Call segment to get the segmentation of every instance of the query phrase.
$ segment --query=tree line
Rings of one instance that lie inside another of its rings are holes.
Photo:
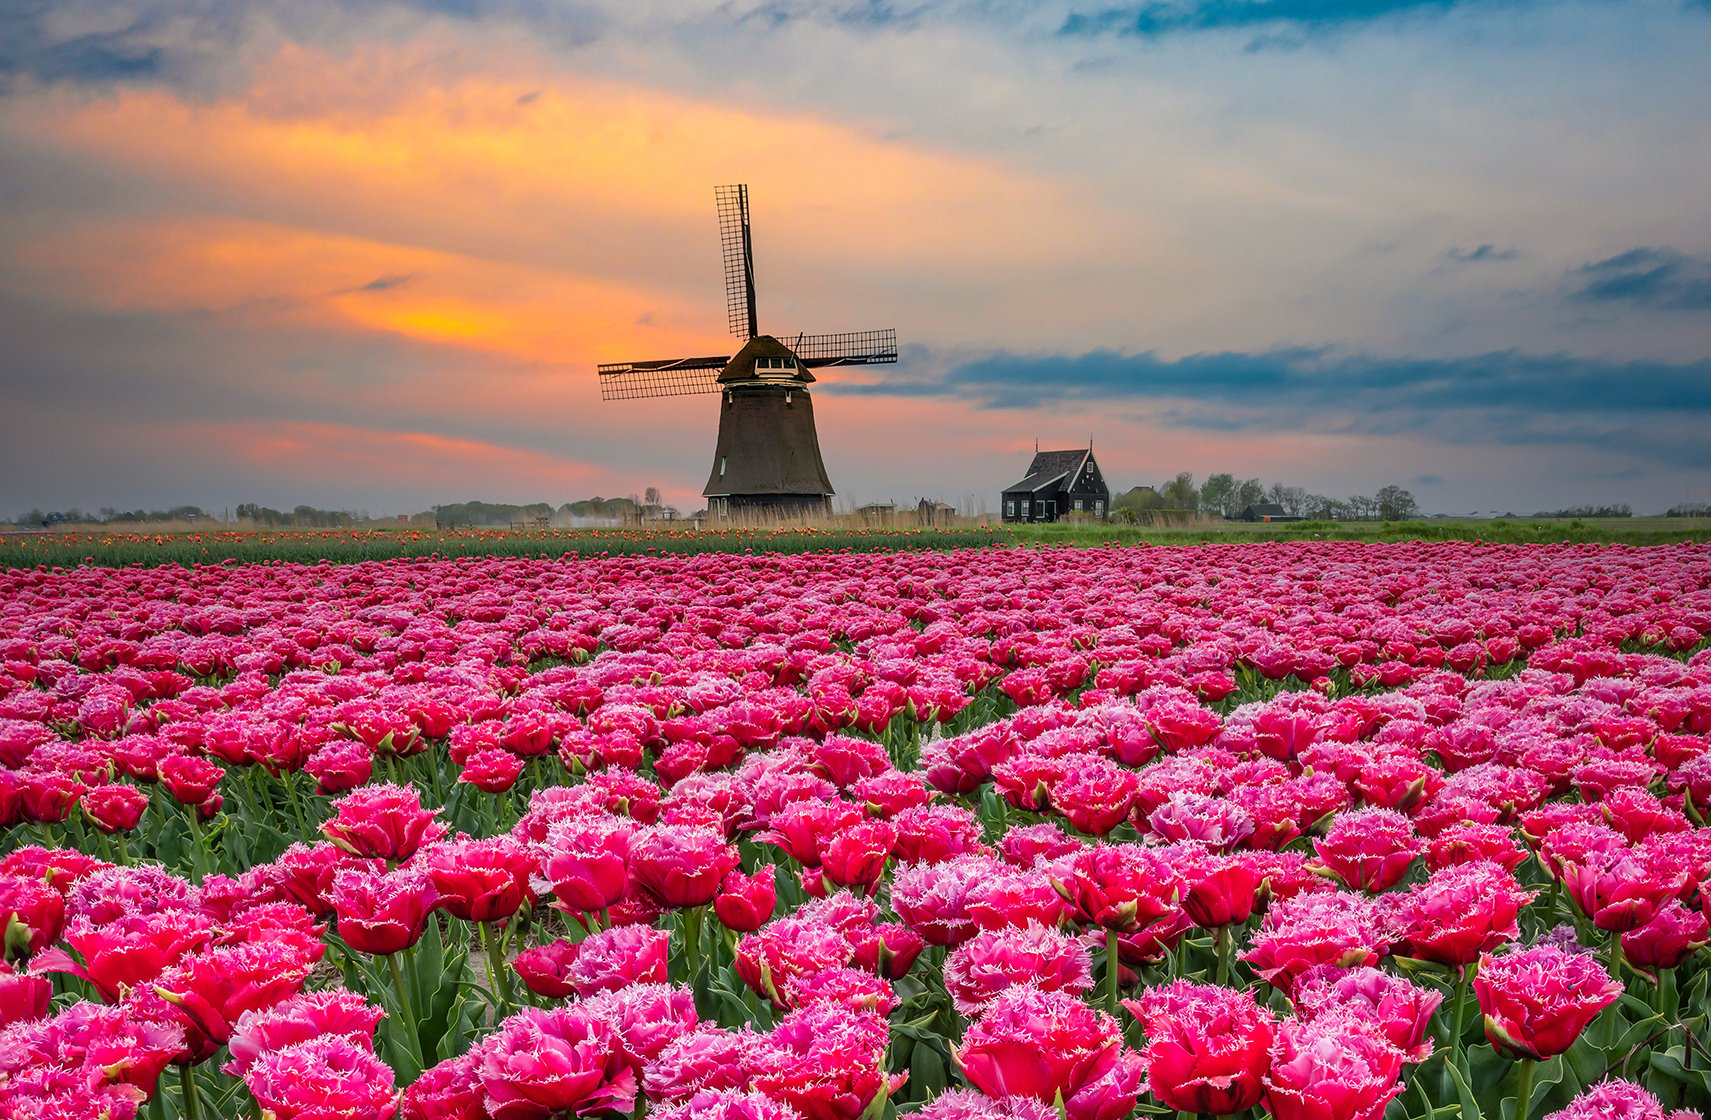
[[[1421,512],[1416,498],[1407,490],[1397,485],[1387,485],[1372,495],[1352,495],[1343,499],[1310,493],[1304,488],[1277,482],[1267,485],[1257,478],[1241,479],[1230,473],[1213,474],[1197,487],[1193,474],[1185,471],[1159,486],[1138,486],[1112,498],[1112,513],[1128,521],[1150,511],[1168,511],[1238,519],[1248,508],[1271,504],[1280,508],[1284,516],[1320,520],[1350,521],[1373,520],[1393,521],[1415,519]]]

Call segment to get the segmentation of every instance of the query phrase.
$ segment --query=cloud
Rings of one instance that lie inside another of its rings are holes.
[[[1385,19],[1416,13],[1440,14],[1472,0],[1155,0],[1136,6],[1070,14],[1060,29],[1064,35],[1118,34],[1157,38],[1176,32],[1286,28],[1309,32],[1364,25]]]
[[[1691,255],[1672,248],[1651,248],[1641,247],[1581,266],[1570,273],[1577,285],[1570,296],[1577,301],[1623,303],[1663,310],[1711,311],[1711,259]]]
[[[1498,249],[1492,243],[1483,243],[1471,250],[1464,250],[1458,247],[1453,247],[1446,251],[1444,256],[1447,261],[1458,264],[1465,264],[1515,260],[1520,256],[1519,251],[1513,248]]]
[[[1077,355],[1026,355],[1000,352],[959,361],[936,361],[928,354],[879,375],[826,386],[833,393],[959,398],[986,409],[1046,409],[1099,403],[1108,408],[1130,407],[1134,416],[1174,427],[1226,432],[1293,429],[1343,434],[1424,436],[1455,445],[1585,444],[1677,464],[1711,465],[1711,448],[1698,434],[1711,419],[1711,359],[1692,362],[1622,361],[1508,351],[1448,359],[1351,355],[1329,347],[1292,347],[1253,353],[1202,353],[1172,359],[1149,353],[1094,351]]]

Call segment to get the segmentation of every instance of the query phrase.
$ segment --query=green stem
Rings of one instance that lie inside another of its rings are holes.
[[[1119,1004],[1120,966],[1119,934],[1115,928],[1107,927],[1105,931],[1106,997],[1107,1011],[1115,1018],[1118,1012]]]
[[[1215,933],[1215,940],[1217,959],[1216,983],[1222,987],[1228,984],[1230,971],[1233,936],[1229,925],[1218,927]]]
[[[419,1071],[425,1068],[424,1058],[421,1050],[417,1019],[412,995],[398,959],[400,953],[385,954],[399,1000],[401,1016],[408,1049]]]
[[[192,1067],[186,1063],[179,1066],[181,1092],[182,1096],[185,1120],[200,1120],[201,1109],[199,1092],[194,1079]]]
[[[1519,1064],[1515,1116],[1515,1120],[1528,1120],[1529,1115],[1535,1068],[1535,1062],[1530,1059],[1522,1059]]]
[[[509,970],[497,930],[491,929],[492,923],[484,922],[480,923],[481,937],[487,956],[490,975],[496,983],[495,995],[500,999],[502,1013],[509,1014],[513,1006],[513,994]]]
[[[200,816],[199,807],[194,805],[185,805],[193,838],[193,868],[196,878],[199,883],[205,879],[208,873],[208,850],[203,825]]]
[[[1462,1053],[1462,1038],[1465,1021],[1465,1008],[1472,970],[1478,966],[1470,964],[1461,966],[1455,988],[1452,1007],[1451,1028],[1451,1062],[1460,1065]]]
[[[682,910],[682,924],[685,946],[686,982],[693,988],[699,967],[701,951],[700,940],[702,910],[699,906]]]

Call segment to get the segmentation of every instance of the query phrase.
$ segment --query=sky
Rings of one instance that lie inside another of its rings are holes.
[[[684,511],[700,508],[716,435],[716,398],[601,402],[596,363],[735,352],[726,328],[713,185],[750,184],[760,325],[768,334],[897,328],[899,364],[825,372],[814,392],[823,455],[841,503],[935,499],[989,511],[1039,447],[1093,446],[1114,489],[1224,471],[1339,497],[1401,484],[1430,512],[1462,514],[1625,502],[1643,513],[1711,493],[1711,0],[0,0],[0,518],[29,508],[303,505],[390,514],[461,500],[549,502],[659,490]]]

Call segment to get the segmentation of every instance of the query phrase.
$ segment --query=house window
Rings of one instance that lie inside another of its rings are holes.
[[[1030,502],[1025,499],[1021,501],[1020,506],[1021,516],[1026,519],[1030,514]]]
[[[1093,510],[1096,515],[1102,515],[1104,510],[1104,504],[1103,500],[1095,500],[1094,503]]]
[[[1016,513],[1016,504],[1014,500],[1010,500],[1005,502],[1005,515],[1008,517],[1014,517]]]
[[[1083,507],[1083,500],[1078,498],[1073,501],[1073,509],[1076,511],[1082,511]]]

